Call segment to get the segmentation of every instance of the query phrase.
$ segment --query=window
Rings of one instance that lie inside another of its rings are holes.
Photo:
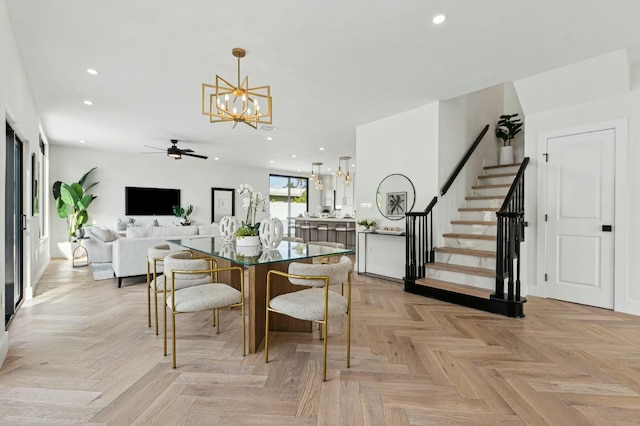
[[[307,211],[308,211],[308,200],[307,196],[308,184],[308,179],[299,177],[292,176],[274,175],[270,175],[269,204],[269,211],[271,216],[281,220],[285,231],[289,229],[288,225],[289,221],[288,218],[295,217]],[[289,232],[286,233],[291,236]]]

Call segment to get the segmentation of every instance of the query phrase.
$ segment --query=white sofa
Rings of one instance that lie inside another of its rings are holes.
[[[192,226],[157,226],[131,227],[126,230],[126,237],[119,236],[115,231],[110,230],[110,235],[99,227],[89,230],[90,239],[85,242],[91,263],[100,260],[106,262],[111,261],[115,275],[118,279],[118,287],[121,287],[123,278],[142,275],[146,275],[147,270],[146,266],[148,249],[153,246],[166,243],[167,240],[188,237],[216,237],[220,236],[218,225],[214,223],[210,225]],[[108,260],[108,247],[112,249],[111,260]],[[100,242],[100,236],[106,236],[105,240]]]

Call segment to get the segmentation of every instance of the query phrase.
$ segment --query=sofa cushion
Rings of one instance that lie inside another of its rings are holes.
[[[155,237],[153,238],[162,237],[185,236],[191,236],[198,235],[198,226],[159,226],[157,227],[150,227],[146,228],[148,233],[146,237]]]
[[[211,236],[217,237],[221,235],[219,230],[219,226],[217,223],[213,223],[209,225],[202,225],[198,226],[198,235]]]
[[[149,233],[150,232],[148,227],[143,227],[131,226],[133,227],[128,227],[126,231],[126,237],[129,238],[145,238],[150,236]]]
[[[113,241],[118,238],[117,234],[116,234],[109,229],[104,227],[93,226],[89,229],[93,236],[103,242],[109,242]]]

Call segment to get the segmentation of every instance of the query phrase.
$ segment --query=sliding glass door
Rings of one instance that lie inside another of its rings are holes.
[[[284,228],[287,235],[292,236],[289,232],[289,218],[295,217],[307,211],[308,211],[308,200],[307,195],[308,179],[299,177],[279,175],[271,174],[270,179],[269,206],[270,215],[281,220]]]

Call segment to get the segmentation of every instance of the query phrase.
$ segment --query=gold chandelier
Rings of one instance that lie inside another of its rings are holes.
[[[258,124],[272,124],[272,99],[270,93],[270,86],[263,86],[250,88],[247,75],[241,83],[240,76],[240,59],[247,55],[243,48],[234,48],[231,53],[238,59],[238,82],[236,87],[218,75],[216,75],[216,85],[202,83],[202,114],[210,116],[210,123],[233,121],[233,129],[241,121],[257,130]]]

